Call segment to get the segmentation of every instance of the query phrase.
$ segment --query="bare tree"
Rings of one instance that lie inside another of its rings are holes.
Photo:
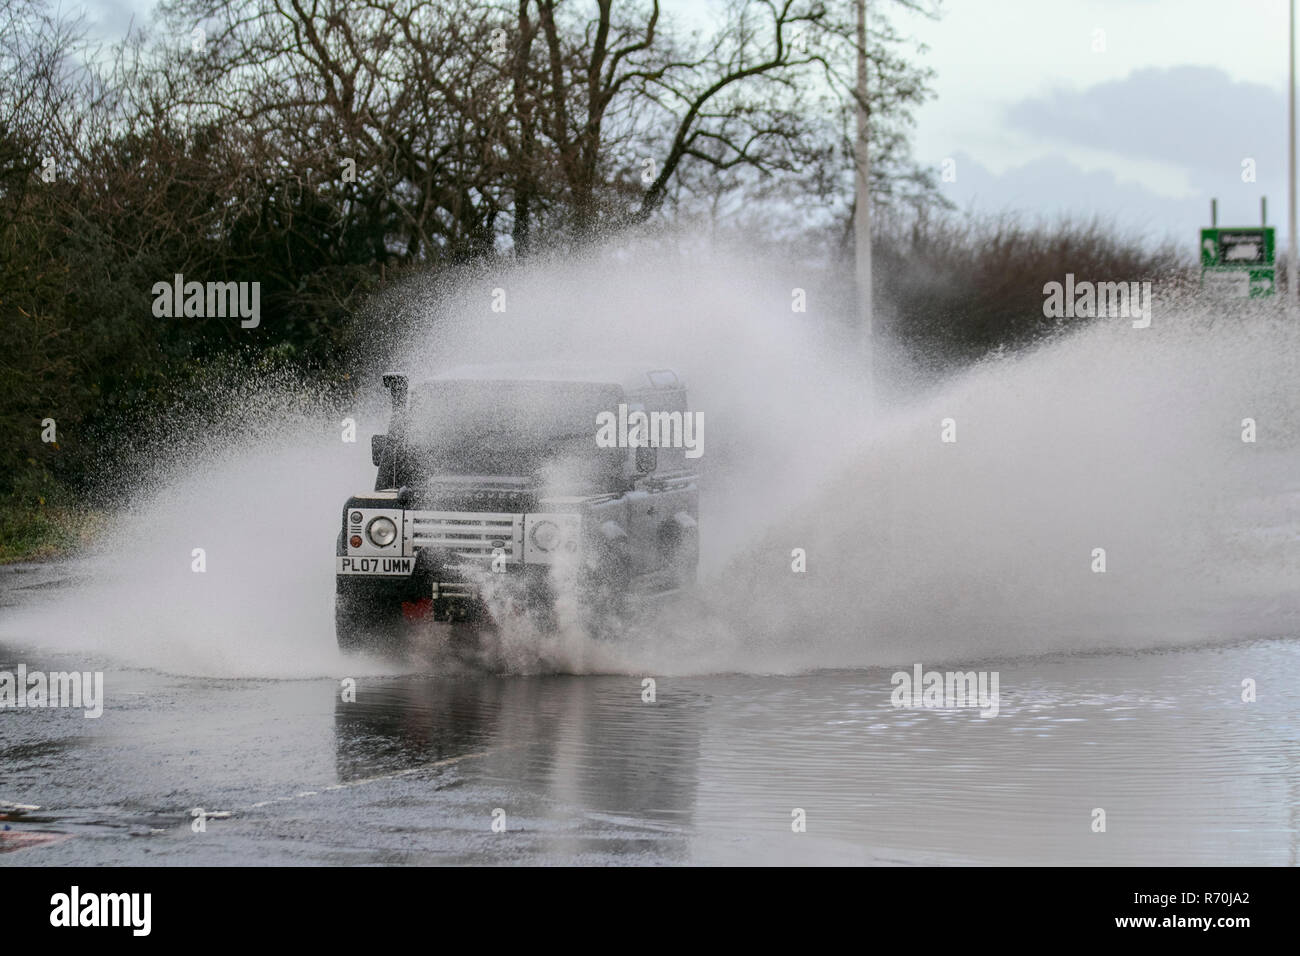
[[[163,7],[174,36],[205,23],[213,29],[202,56],[174,53],[164,70],[188,90],[175,104],[248,132],[257,145],[249,157],[314,181],[350,224],[359,218],[376,229],[376,260],[413,262],[487,254],[505,236],[524,254],[540,228],[551,238],[587,238],[610,226],[647,220],[669,199],[719,188],[748,188],[771,177],[804,180],[823,196],[851,160],[843,148],[847,68],[854,40],[848,16],[817,0],[732,0],[718,29],[706,38],[693,37],[667,19],[657,0],[617,5],[611,0],[466,0],[437,4],[421,0],[173,0]],[[901,41],[881,19],[870,54],[877,71],[872,113],[881,118],[882,143],[904,142],[887,128],[924,97],[926,75],[889,51]],[[340,181],[339,166],[345,160],[355,163],[356,181]],[[881,179],[897,172],[887,160],[879,165]]]

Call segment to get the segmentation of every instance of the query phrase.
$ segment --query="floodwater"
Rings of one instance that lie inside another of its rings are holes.
[[[441,676],[416,672],[356,676],[355,701],[343,701],[344,659],[335,676],[305,679],[195,678],[0,644],[0,670],[100,669],[105,672],[106,706],[97,720],[71,709],[11,709],[0,712],[0,813],[11,830],[0,838],[1,865],[164,864],[751,863],[1228,864],[1297,865],[1300,855],[1300,639],[1282,637],[1156,650],[967,661],[962,668],[998,672],[998,714],[984,718],[978,708],[897,708],[891,701],[893,667],[785,675],[727,674],[656,678],[652,703],[639,675]],[[6,568],[4,601],[31,606],[62,592],[58,567]],[[1242,700],[1246,679],[1255,680],[1255,701]],[[197,808],[205,811],[205,830],[195,831]]]

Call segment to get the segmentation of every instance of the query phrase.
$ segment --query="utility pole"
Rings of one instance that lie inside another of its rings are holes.
[[[856,168],[854,229],[856,258],[857,317],[864,348],[869,398],[874,394],[874,368],[875,356],[872,313],[872,268],[869,179],[868,129],[869,113],[867,103],[868,65],[866,49],[867,39],[866,23],[867,15],[867,0],[855,0],[857,19],[856,30],[857,48],[856,118],[857,132],[855,150],[855,164]]]
[[[1287,268],[1288,288],[1287,299],[1289,308],[1294,311],[1300,291],[1300,277],[1297,273],[1297,246],[1298,238],[1297,234],[1296,159],[1296,73],[1295,0],[1290,0],[1289,41],[1289,77],[1288,102],[1289,106],[1288,141],[1289,199],[1288,222],[1288,257]]]

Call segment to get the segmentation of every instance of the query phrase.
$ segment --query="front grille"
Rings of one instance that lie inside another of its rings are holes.
[[[523,518],[522,514],[452,511],[411,511],[406,514],[406,534],[413,549],[438,549],[445,550],[467,559],[476,559],[489,563],[498,547],[502,550],[507,564],[517,564],[523,561]]]
[[[463,511],[477,512],[486,511],[508,514],[526,513],[534,509],[535,493],[527,479],[495,476],[478,476],[459,478],[452,476],[443,476],[430,481],[416,492],[416,506],[442,512]]]
[[[526,513],[536,510],[536,497],[530,492],[484,492],[462,493],[439,492],[438,494],[426,494],[416,503],[416,507],[435,509],[441,512],[472,512],[489,511],[497,513]]]

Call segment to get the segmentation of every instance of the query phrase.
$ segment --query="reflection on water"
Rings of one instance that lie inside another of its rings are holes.
[[[594,840],[601,854],[638,850],[640,836],[651,835],[656,856],[679,857],[684,843],[669,838],[686,834],[694,811],[704,703],[694,694],[652,704],[641,702],[641,683],[632,679],[565,677],[436,679],[408,676],[362,682],[356,702],[335,704],[339,782],[350,784],[466,760],[461,768],[477,791],[485,789],[515,814],[518,807],[547,831],[546,853],[568,855]],[[577,843],[569,844],[565,833],[589,827],[598,832],[578,834]]]
[[[526,809],[535,858],[556,860],[641,853],[663,861],[732,862],[1251,863],[1300,864],[1300,694],[1288,675],[1300,674],[1300,641],[1276,640],[1174,651],[1047,658],[977,665],[1000,671],[1000,714],[985,720],[974,710],[905,710],[890,705],[890,669],[774,677],[743,675],[658,680],[656,703],[643,703],[639,677],[435,678],[413,676],[363,679],[356,702],[335,707],[336,760],[340,782],[357,782],[456,759],[458,796]],[[792,809],[806,811],[807,833],[791,833]],[[1258,701],[1241,701],[1242,680],[1256,680]],[[1106,833],[1092,832],[1095,808],[1106,811]]]

